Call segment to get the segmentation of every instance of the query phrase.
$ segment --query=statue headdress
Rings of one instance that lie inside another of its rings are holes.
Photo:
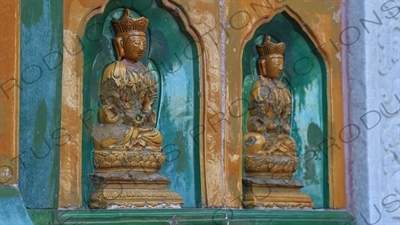
[[[137,18],[139,19],[134,19],[130,16],[130,12],[129,9],[125,9],[123,18],[120,20],[112,20],[112,23],[114,27],[114,29],[117,35],[122,33],[129,32],[138,32],[143,35],[145,34],[148,24],[149,20],[143,17]]]
[[[272,42],[271,41],[271,37],[268,35],[266,35],[264,41],[265,42],[261,45],[257,45],[256,47],[259,54],[261,56],[269,55],[274,54],[283,55],[283,53],[285,49],[285,44],[282,42],[276,44]]]

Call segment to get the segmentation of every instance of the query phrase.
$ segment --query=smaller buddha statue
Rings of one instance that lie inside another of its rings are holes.
[[[291,107],[291,95],[283,83],[278,80],[283,70],[284,64],[283,54],[285,47],[284,43],[273,44],[270,40],[270,36],[266,36],[265,41],[263,45],[257,45],[257,49],[260,56],[258,63],[258,68],[260,75],[253,86],[249,98],[249,117],[247,121],[247,128],[248,132],[244,138],[244,149],[246,154],[271,155],[284,155],[294,157],[296,154],[296,144],[294,139],[290,135],[290,116],[292,112]]]
[[[244,136],[244,159],[245,175],[243,178],[244,190],[243,207],[247,208],[268,207],[312,207],[313,203],[310,197],[301,193],[300,189],[302,186],[301,181],[292,179],[293,174],[296,170],[298,165],[298,157],[296,157],[296,142],[290,135],[290,118],[292,111],[291,95],[283,83],[276,79],[280,77],[284,67],[284,60],[283,53],[285,49],[285,43],[273,43],[270,36],[266,35],[263,45],[256,45],[260,57],[258,61],[258,69],[260,74],[250,91],[248,108],[249,112],[249,116],[247,122],[247,128],[248,132]]]

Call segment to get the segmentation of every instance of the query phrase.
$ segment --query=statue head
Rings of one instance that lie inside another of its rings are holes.
[[[112,21],[116,35],[114,39],[114,46],[116,51],[116,55],[118,60],[125,59],[130,62],[135,62],[139,61],[142,57],[146,50],[146,36],[145,32],[147,28],[148,24],[148,19],[141,17],[137,19],[133,19],[130,15],[129,9],[125,9],[123,18],[120,20],[114,20]]]
[[[283,70],[284,64],[284,60],[283,53],[285,48],[285,44],[281,42],[276,44],[272,43],[270,36],[266,35],[265,37],[264,44],[260,45],[257,45],[257,50],[260,56],[258,63],[258,67],[260,75],[271,79],[275,79],[279,77]]]

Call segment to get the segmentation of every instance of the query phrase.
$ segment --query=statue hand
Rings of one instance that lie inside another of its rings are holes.
[[[267,125],[266,121],[261,118],[257,116],[253,116],[250,120],[252,124],[252,126],[254,130],[254,131],[261,132],[266,130],[267,129]]]
[[[277,125],[275,123],[271,123],[267,125],[267,129],[269,130],[273,130],[276,129]]]
[[[125,115],[120,118],[122,119],[124,124],[133,124],[134,122],[134,120],[132,116],[128,114],[130,114],[131,113],[126,113]]]
[[[122,118],[124,123],[127,124],[134,125],[136,127],[140,127],[142,125],[144,118],[144,117],[141,113],[125,112],[125,114]]]
[[[134,124],[136,127],[140,127],[142,126],[145,119],[145,115],[141,113],[137,114],[136,114],[134,118]]]
[[[283,128],[283,132],[286,134],[290,134],[290,127],[288,123],[284,123]]]

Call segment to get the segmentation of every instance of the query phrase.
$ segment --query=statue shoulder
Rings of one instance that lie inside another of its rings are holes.
[[[255,89],[259,89],[262,85],[263,87],[263,81],[259,76],[255,81],[253,85],[253,90]]]
[[[125,76],[127,70],[125,66],[122,62],[118,61],[115,61],[107,66],[104,71],[102,77],[102,83],[109,79],[109,78],[115,80],[124,76]]]
[[[260,77],[258,77],[253,86],[253,89],[258,89],[258,91],[266,93],[267,91],[268,93],[271,92],[273,90],[273,86],[267,82],[267,81]]]
[[[256,100],[254,101],[260,102],[265,98],[261,97],[265,95],[264,85],[265,86],[264,82],[260,77],[258,78],[257,78],[253,85],[251,90],[250,92],[250,96],[249,100],[250,102]]]

